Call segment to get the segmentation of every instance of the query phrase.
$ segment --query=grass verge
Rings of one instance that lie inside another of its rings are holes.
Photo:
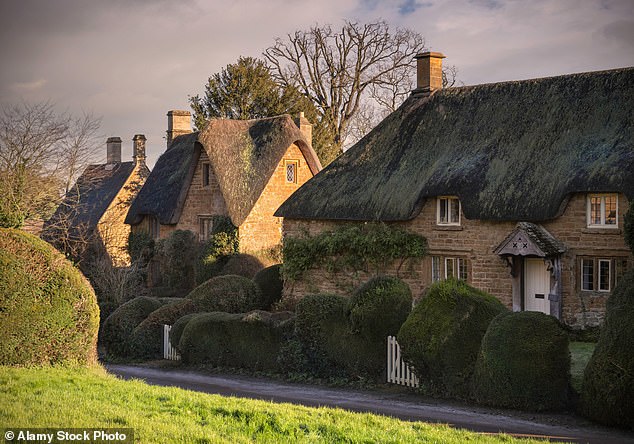
[[[140,381],[124,381],[107,374],[102,368],[82,369],[50,368],[0,368],[0,427],[56,427],[93,428],[99,427],[134,428],[135,442],[146,443],[191,442],[203,443],[292,442],[318,442],[445,443],[494,443],[539,442],[515,439],[507,435],[484,435],[421,422],[407,422],[372,414],[351,413],[340,409],[306,407],[192,392],[176,388],[150,386]]]
[[[593,353],[597,343],[585,342],[570,342],[569,347],[571,355],[571,383],[574,389],[580,394],[582,384],[584,371]]]

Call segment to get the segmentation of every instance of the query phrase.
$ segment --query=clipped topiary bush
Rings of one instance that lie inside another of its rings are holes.
[[[412,309],[412,297],[410,288],[406,283],[396,277],[380,276],[372,279],[360,286],[353,294],[348,302],[347,309],[349,323],[346,331],[333,332],[327,342],[328,346],[328,352],[334,361],[342,365],[351,376],[359,376],[363,375],[377,377],[385,371],[385,353],[388,335],[396,335]]]
[[[607,425],[615,425],[634,428],[634,269],[621,279],[606,303],[606,318],[595,350],[585,370],[581,396],[581,411],[584,416]]]
[[[240,367],[261,370],[278,370],[277,358],[283,340],[288,330],[288,321],[293,316],[291,312],[282,315],[256,310],[245,314],[234,314],[221,312],[205,313],[194,316],[187,324],[181,336],[178,348],[181,352],[184,363],[208,363],[218,366]]]
[[[276,264],[258,271],[253,278],[253,280],[258,286],[262,293],[264,304],[264,309],[268,310],[276,303],[281,300],[283,287],[283,283],[280,274],[281,264]]]
[[[195,288],[187,297],[195,302],[199,312],[205,311],[207,312],[218,311],[233,313],[243,313],[257,309],[262,309],[265,305],[263,300],[261,291],[254,282],[247,278],[235,275],[228,275],[224,276],[218,276],[209,280]]]
[[[183,332],[186,326],[191,319],[201,313],[190,313],[179,318],[172,326],[169,337],[170,343],[174,348],[178,349],[178,345]]]
[[[332,361],[332,356],[338,354],[340,341],[336,339],[338,335],[348,333],[348,323],[345,313],[347,302],[346,297],[330,294],[315,294],[306,296],[298,302],[296,310],[295,329],[295,336],[300,343],[308,365],[306,371],[322,376],[329,376],[339,373],[339,367]]]
[[[108,353],[112,355],[121,357],[129,355],[130,337],[134,329],[151,313],[161,307],[164,303],[160,300],[156,298],[142,296],[133,299],[123,304],[112,313],[106,320],[101,328],[100,337],[100,343],[105,346]]]
[[[469,396],[470,382],[480,347],[481,341],[492,319],[507,310],[496,298],[470,286],[464,282],[451,279],[432,285],[421,301],[416,305],[398,333],[398,341],[401,347],[404,359],[412,366],[423,383],[427,383],[431,391],[444,396],[465,398]]]
[[[538,312],[518,312],[516,313],[504,313],[493,319],[482,341],[472,383],[472,397],[478,402],[499,407],[504,407],[538,411],[562,409],[569,403],[570,373],[569,336],[554,317]]]
[[[188,230],[175,230],[166,238],[159,240],[155,246],[155,251],[159,258],[161,265],[161,272],[169,287],[176,289],[192,289],[195,285],[195,270],[196,260],[199,249],[199,242],[194,233]]]
[[[163,329],[163,324],[173,325],[178,319],[187,314],[194,313],[198,311],[195,303],[188,299],[181,299],[163,306],[154,311],[145,319],[134,328],[129,340],[129,351],[131,356],[139,358],[160,358],[162,355]]]
[[[96,362],[96,347],[99,324],[99,311],[94,291],[83,275],[60,253],[49,244],[30,234],[15,229],[0,229],[0,365],[30,366],[35,365],[68,364],[90,365]]]
[[[240,253],[229,256],[219,275],[237,275],[252,279],[264,267],[261,261],[254,256],[246,254]]]

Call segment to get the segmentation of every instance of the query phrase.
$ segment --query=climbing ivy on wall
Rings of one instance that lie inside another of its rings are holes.
[[[399,269],[406,259],[419,259],[425,256],[427,252],[427,243],[426,238],[418,234],[407,231],[400,227],[381,223],[365,223],[343,226],[331,231],[324,231],[312,237],[306,233],[301,237],[286,237],[283,246],[283,256],[284,260],[282,270],[284,277],[289,280],[297,280],[301,278],[304,272],[311,268],[324,268],[330,272],[343,271],[373,271],[378,272],[399,261]]]

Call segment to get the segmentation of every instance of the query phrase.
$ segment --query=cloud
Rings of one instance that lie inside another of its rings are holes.
[[[31,92],[40,89],[46,85],[47,81],[46,79],[40,79],[35,81],[27,82],[18,82],[11,84],[9,88],[19,93]]]

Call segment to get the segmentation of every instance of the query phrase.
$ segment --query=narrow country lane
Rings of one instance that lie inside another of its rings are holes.
[[[454,406],[435,400],[416,401],[415,397],[409,394],[376,392],[289,383],[249,377],[221,375],[208,375],[190,371],[170,370],[124,365],[105,365],[109,372],[125,379],[141,379],[151,385],[172,386],[201,392],[279,402],[285,402],[310,406],[322,406],[335,407],[358,412],[368,412],[405,419],[448,424],[453,427],[462,428],[484,433],[502,432],[519,436],[527,436],[569,442],[607,444],[634,443],[634,435],[626,432],[591,425],[571,416],[556,415],[558,419],[552,423],[541,420],[548,415],[520,414],[516,416],[494,412],[483,408],[466,406]]]

